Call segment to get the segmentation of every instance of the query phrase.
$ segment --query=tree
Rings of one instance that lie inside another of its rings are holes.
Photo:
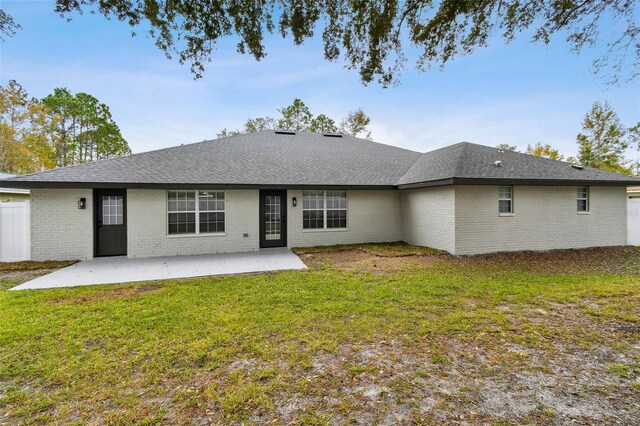
[[[506,144],[502,143],[504,144],[499,144],[495,147],[498,149],[502,151],[513,151],[517,152],[517,145],[510,145]]]
[[[99,102],[94,96],[84,93],[73,95],[67,88],[55,88],[53,93],[44,98],[42,102],[48,109],[53,123],[53,144],[56,155],[56,163],[58,167],[71,165],[118,156],[130,154],[131,152],[127,142],[122,136],[119,128],[113,119],[108,106]]]
[[[239,135],[244,133],[239,130],[228,130],[227,128],[223,128],[216,134],[217,138],[224,138]]]
[[[237,51],[260,60],[266,56],[265,34],[277,31],[285,38],[290,34],[294,45],[301,45],[321,29],[325,58],[333,62],[343,56],[349,69],[358,69],[363,84],[376,80],[385,86],[397,82],[397,75],[406,65],[409,54],[415,53],[416,68],[424,70],[436,65],[443,66],[455,58],[472,53],[499,38],[508,43],[521,34],[532,34],[532,42],[547,44],[556,36],[563,36],[576,54],[589,47],[605,45],[604,54],[595,60],[594,69],[598,74],[609,70],[611,80],[637,77],[640,69],[640,28],[635,17],[640,0],[553,0],[463,0],[351,1],[326,0],[312,1],[284,0],[240,1],[232,0],[75,0],[56,0],[55,12],[69,19],[86,11],[100,13],[108,19],[115,17],[135,28],[143,28],[167,56],[177,55],[180,63],[189,63],[196,78],[201,76],[212,57],[218,39],[233,36],[238,38]],[[15,23],[5,18],[3,27],[7,36],[16,29]],[[615,22],[601,32],[602,23]]]
[[[629,141],[632,146],[636,146],[639,151],[640,149],[640,122],[639,122],[634,126],[629,128],[628,131],[628,135]]]
[[[334,120],[323,114],[319,114],[319,115],[313,118],[310,125],[309,131],[313,132],[330,133],[338,133],[338,128]]]
[[[291,105],[278,110],[281,114],[282,117],[278,120],[278,129],[292,131],[309,131],[313,117],[309,109],[300,99],[296,98]]]
[[[554,160],[562,161],[564,160],[564,156],[560,154],[558,150],[552,148],[550,144],[546,144],[544,145],[539,142],[534,145],[535,146],[529,145],[527,147],[526,153],[532,155],[547,158]]]
[[[366,139],[370,139],[371,133],[367,128],[370,122],[370,117],[367,116],[361,108],[349,113],[342,121],[340,127],[340,133],[346,134],[356,137],[363,133]]]
[[[49,128],[46,118],[47,111],[41,103],[34,99],[30,99],[26,91],[15,80],[11,80],[6,86],[0,86],[0,171],[19,174],[33,172],[52,167],[55,164],[53,160],[54,156],[47,136]]]
[[[6,86],[0,86],[0,171],[12,173],[27,173],[60,166],[65,166],[132,153],[113,118],[108,107],[94,97],[85,93],[72,94],[67,88],[55,88],[53,93],[41,100],[29,97],[26,91],[15,81],[11,80]]]
[[[340,133],[350,135],[357,137],[363,134],[365,138],[370,138],[371,133],[367,127],[370,122],[370,119],[361,108],[351,112],[341,121],[340,126],[336,126],[336,121],[324,114],[320,114],[314,117],[309,108],[300,99],[296,98],[291,105],[278,109],[278,112],[282,115],[278,118],[267,117],[250,118],[246,121],[242,129],[230,130],[225,128],[216,134],[220,138],[266,130],[308,131],[312,132],[333,133]]]
[[[5,10],[0,9],[0,41],[4,41],[4,36],[8,37],[12,37],[21,27],[20,25],[16,23],[12,17],[4,11]]]
[[[277,127],[277,120],[273,118],[266,116],[268,117],[260,117],[253,119],[249,119],[245,122],[244,129],[245,133],[256,132],[267,130],[275,130]]]
[[[582,132],[577,135],[577,142],[579,146],[578,160],[582,165],[615,172],[630,173],[629,163],[625,158],[625,152],[629,146],[629,142],[627,138],[627,129],[623,126],[614,110],[606,103],[595,102],[589,112],[584,116]]]

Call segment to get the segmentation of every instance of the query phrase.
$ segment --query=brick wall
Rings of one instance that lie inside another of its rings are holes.
[[[430,247],[448,251],[452,253],[455,251],[455,195],[453,186],[424,188],[400,191],[402,196],[402,230],[403,240],[409,244]]]
[[[94,250],[93,227],[93,191],[89,189],[31,189],[31,259],[35,261],[50,260],[84,260],[92,258]],[[87,205],[85,210],[78,209],[78,202],[79,198],[86,198]]]
[[[514,216],[498,216],[498,186],[486,186],[471,185],[455,187],[456,236],[456,254],[474,254],[501,251],[532,250],[543,250],[569,248],[581,248],[597,246],[625,245],[627,240],[626,211],[626,189],[622,187],[599,187],[595,186],[590,188],[590,214],[577,214],[576,186],[514,186],[513,192]]]
[[[576,214],[576,186],[514,186],[514,214],[511,218],[498,216],[497,187],[472,185],[402,190],[347,190],[347,230],[307,231],[302,230],[302,190],[288,190],[288,247],[378,242],[406,241],[411,244],[433,247],[457,254],[472,254],[513,250],[541,250],[627,244],[625,187],[590,187],[590,215]],[[128,256],[135,257],[185,255],[258,250],[259,246],[259,190],[226,190],[226,235],[167,236],[166,190],[128,189],[127,194],[128,236]],[[93,206],[91,189],[33,189],[31,193],[31,256],[33,260],[90,259],[93,255]],[[77,209],[78,198],[87,198],[87,209]],[[298,207],[292,207],[291,197],[297,197]]]
[[[225,235],[167,235],[167,190],[129,189],[127,193],[128,223],[128,257],[144,257],[207,254],[226,252],[237,252],[257,250],[259,248],[258,197],[258,190],[225,190],[226,208],[226,214]],[[244,237],[245,232],[249,237]]]
[[[342,244],[349,244],[373,242],[393,242],[402,240],[402,232],[400,198],[400,193],[396,190],[347,190],[347,230],[303,230],[302,220],[303,216],[302,190],[288,190],[288,247],[303,247]],[[292,207],[292,197],[296,197],[298,202],[297,207]]]

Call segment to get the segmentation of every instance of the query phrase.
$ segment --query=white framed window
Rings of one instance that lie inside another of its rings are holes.
[[[589,213],[589,186],[577,186],[577,213]]]
[[[303,191],[303,229],[324,229],[324,211],[325,210],[324,203],[324,191]]]
[[[303,191],[303,229],[347,229],[347,210],[346,191],[320,191],[315,190],[311,191]]]
[[[171,190],[167,192],[167,235],[194,234],[221,233],[225,232],[225,195],[224,191],[189,191]]]
[[[499,186],[498,191],[498,206],[499,214],[504,215],[512,215],[514,211],[513,206],[513,186]]]

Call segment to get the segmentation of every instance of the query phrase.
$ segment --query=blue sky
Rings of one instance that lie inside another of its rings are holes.
[[[591,60],[602,52],[597,48],[576,57],[560,36],[549,46],[530,44],[525,36],[506,46],[499,40],[470,56],[456,59],[442,70],[436,68],[425,73],[409,69],[402,74],[400,86],[383,89],[375,83],[364,87],[359,81],[357,72],[345,69],[341,61],[333,63],[324,60],[319,37],[298,48],[288,39],[272,36],[266,40],[268,57],[259,62],[235,52],[235,42],[231,39],[221,42],[202,79],[194,80],[188,67],[167,59],[143,33],[132,39],[129,25],[89,14],[76,16],[70,23],[53,13],[53,2],[0,0],[0,5],[24,27],[17,34],[0,45],[0,84],[15,78],[32,96],[44,97],[57,86],[90,93],[107,104],[134,153],[212,138],[222,128],[239,128],[247,117],[276,115],[276,109],[289,104],[296,97],[301,98],[315,114],[323,113],[338,119],[360,106],[372,119],[373,138],[377,141],[420,151],[426,151],[464,140],[489,145],[507,143],[523,149],[536,142],[550,143],[567,155],[576,152],[575,138],[584,115],[595,100],[608,101],[628,127],[640,121],[640,81],[612,86],[592,75]]]

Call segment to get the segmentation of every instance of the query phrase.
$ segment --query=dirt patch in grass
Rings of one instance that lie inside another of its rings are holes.
[[[567,308],[559,304],[532,315],[519,311],[521,323],[510,332],[517,336],[519,328],[541,327],[550,333],[534,342],[517,343],[501,333],[476,333],[446,336],[425,336],[420,339],[401,335],[392,340],[342,344],[333,351],[319,351],[305,364],[295,366],[287,372],[297,378],[297,391],[276,398],[267,410],[253,405],[251,422],[283,424],[480,424],[638,424],[640,418],[640,334],[634,333],[624,321],[610,319],[604,323],[584,315],[578,306]],[[219,412],[220,407],[214,404],[208,406],[210,413]],[[581,343],[574,342],[574,335],[585,341]],[[255,363],[246,365],[251,370]]]
[[[376,243],[360,244],[310,247],[294,248],[293,250],[297,255],[328,253],[334,253],[346,251],[359,251],[382,257],[426,256],[429,255],[446,255],[447,253],[443,251],[427,247],[415,246],[410,245],[403,242],[395,242],[393,243]]]
[[[514,268],[538,273],[565,274],[569,273],[582,274],[588,273],[609,274],[640,275],[640,247],[620,246],[618,247],[609,247],[578,249],[558,250],[539,252],[532,251],[504,252],[484,255],[466,256],[449,256],[452,263],[462,265],[475,265]]]
[[[352,249],[354,250],[343,250],[332,252],[308,253],[299,255],[308,267],[316,269],[331,268],[337,268],[345,271],[354,272],[368,272],[380,274],[397,272],[417,267],[423,265],[425,266],[432,265],[440,261],[441,255],[432,255],[422,256],[414,255],[392,256],[382,256],[361,250]]]
[[[5,290],[13,287],[30,280],[34,279],[52,272],[57,269],[35,269],[33,270],[12,270],[0,271],[0,290]]]
[[[0,272],[9,271],[16,271],[39,270],[50,270],[57,269],[72,265],[78,262],[77,260],[72,260],[70,261],[43,261],[39,262],[33,261],[7,262],[0,262]]]
[[[0,262],[0,290],[5,290],[39,277],[50,273],[61,268],[72,265],[79,261],[51,261],[35,262],[31,261],[13,262]]]
[[[153,292],[159,290],[163,286],[156,284],[149,284],[147,285],[138,285],[131,287],[124,287],[105,289],[101,289],[95,292],[78,296],[61,298],[59,299],[52,299],[51,303],[57,304],[68,303],[85,303],[106,300],[112,300],[118,298],[124,298],[142,295],[146,293]]]
[[[295,370],[301,384],[297,392],[276,399],[270,409],[256,409],[250,420],[257,423],[294,424],[442,424],[458,423],[465,424],[514,424],[531,423],[556,424],[573,423],[591,425],[604,424],[636,424],[640,420],[639,391],[634,388],[634,378],[621,375],[617,371],[630,371],[634,356],[640,356],[640,346],[627,353],[615,352],[605,346],[595,346],[583,350],[557,345],[552,351],[515,345],[492,337],[481,336],[476,340],[460,340],[453,337],[407,342],[401,340],[383,341],[360,345],[342,345],[334,352],[320,352],[313,357],[311,368]],[[219,412],[219,408],[213,403],[209,408],[211,413]]]
[[[354,246],[320,247],[294,249],[308,267],[314,268],[335,268],[347,271],[362,271],[380,273],[401,271],[419,266],[429,266],[439,264],[447,264],[463,268],[469,266],[485,267],[495,271],[506,270],[520,270],[535,273],[560,274],[609,274],[640,275],[640,248],[628,246],[561,250],[554,250],[542,252],[529,251],[513,252],[504,252],[484,255],[466,256],[453,256],[441,251],[413,246],[401,243],[393,243],[387,251],[376,244],[373,249],[366,248],[370,245]]]

